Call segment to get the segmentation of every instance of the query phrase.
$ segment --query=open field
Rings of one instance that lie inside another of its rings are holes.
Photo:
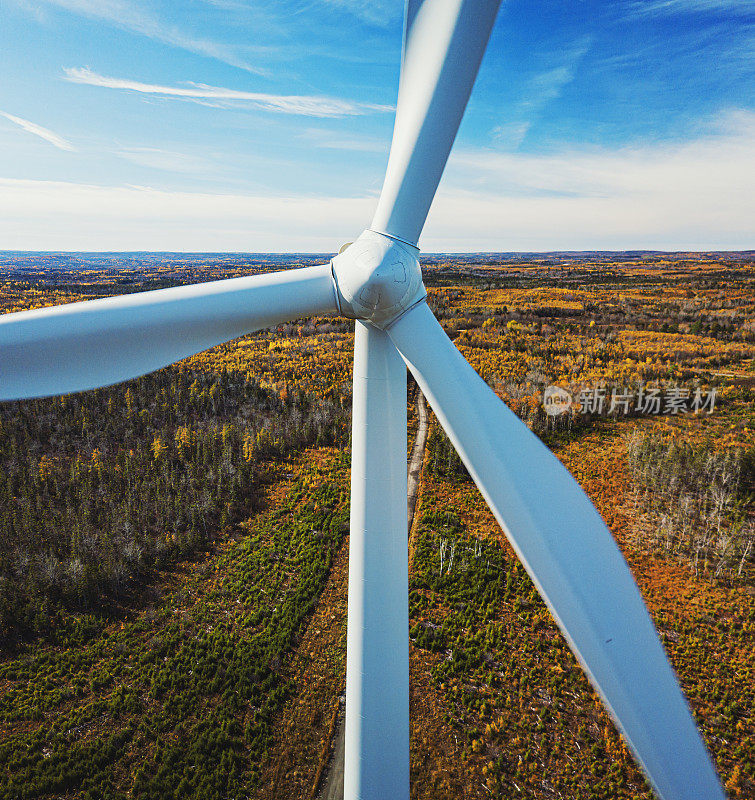
[[[253,334],[126,385],[67,398],[0,405],[0,799],[41,798],[311,798],[325,767],[343,690],[348,539],[348,460],[353,322],[322,317]],[[603,515],[629,562],[731,797],[755,799],[755,258],[750,254],[631,254],[428,256],[422,264],[431,306],[465,357],[572,471]],[[463,467],[433,417],[410,542],[412,798],[651,798],[649,789]],[[0,312],[322,262],[323,256],[64,255],[0,253]],[[549,417],[542,408],[543,389],[554,384],[568,390],[576,403],[564,415]],[[410,434],[415,430],[415,387],[409,382]]]

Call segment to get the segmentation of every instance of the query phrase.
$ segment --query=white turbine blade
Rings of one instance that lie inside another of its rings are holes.
[[[403,54],[394,133],[385,181],[371,228],[414,244],[418,241],[460,123],[500,4],[500,0],[407,0]]]
[[[270,274],[232,279],[89,301],[0,316],[0,400],[49,396],[104,386],[133,378],[254,330],[307,315],[337,313],[330,264]]]
[[[407,483],[406,434],[406,367],[389,338],[383,331],[357,320],[355,338],[348,605],[344,787],[344,800],[409,800],[409,713]]]
[[[460,354],[423,301],[389,327],[389,333],[567,639],[617,723],[656,790],[664,800],[713,800],[725,797],[706,750],[628,566],[598,513],[570,473],[521,421],[503,404]]]

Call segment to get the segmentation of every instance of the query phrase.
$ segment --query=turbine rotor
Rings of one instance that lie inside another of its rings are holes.
[[[344,316],[369,322],[377,327],[385,329],[409,309],[428,295],[423,283],[418,259],[419,249],[399,239],[367,229],[352,244],[332,259],[331,263],[339,309]]]

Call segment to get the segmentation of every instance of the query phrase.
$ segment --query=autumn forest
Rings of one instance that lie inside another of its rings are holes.
[[[262,799],[319,798],[343,713],[353,321],[322,317],[260,331],[122,385],[65,397],[0,404],[0,800]],[[428,255],[421,262],[430,304],[446,332],[489,385],[572,471],[609,526],[632,570],[731,798],[755,798],[755,256],[751,253],[635,253]],[[461,798],[652,798],[653,794],[443,431],[431,414],[410,538],[411,798],[430,800]],[[0,313],[319,263],[329,256],[0,253]],[[418,429],[418,388],[410,378],[408,452]],[[549,414],[543,398],[557,386],[567,406]]]

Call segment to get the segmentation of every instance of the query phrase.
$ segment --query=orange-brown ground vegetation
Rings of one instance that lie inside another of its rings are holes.
[[[605,798],[652,796],[610,722],[494,520],[468,477],[438,475],[428,454],[418,524],[413,533],[415,555],[412,571],[413,686],[422,693],[413,705],[413,797],[434,798],[504,796]],[[621,428],[628,423],[609,422],[556,449],[560,459],[572,470],[600,511],[626,555],[731,797],[752,797],[755,735],[752,646],[755,633],[755,594],[750,583],[713,581],[710,574],[694,575],[688,566],[637,546],[633,536],[634,492]],[[441,550],[446,552],[441,576]]]

